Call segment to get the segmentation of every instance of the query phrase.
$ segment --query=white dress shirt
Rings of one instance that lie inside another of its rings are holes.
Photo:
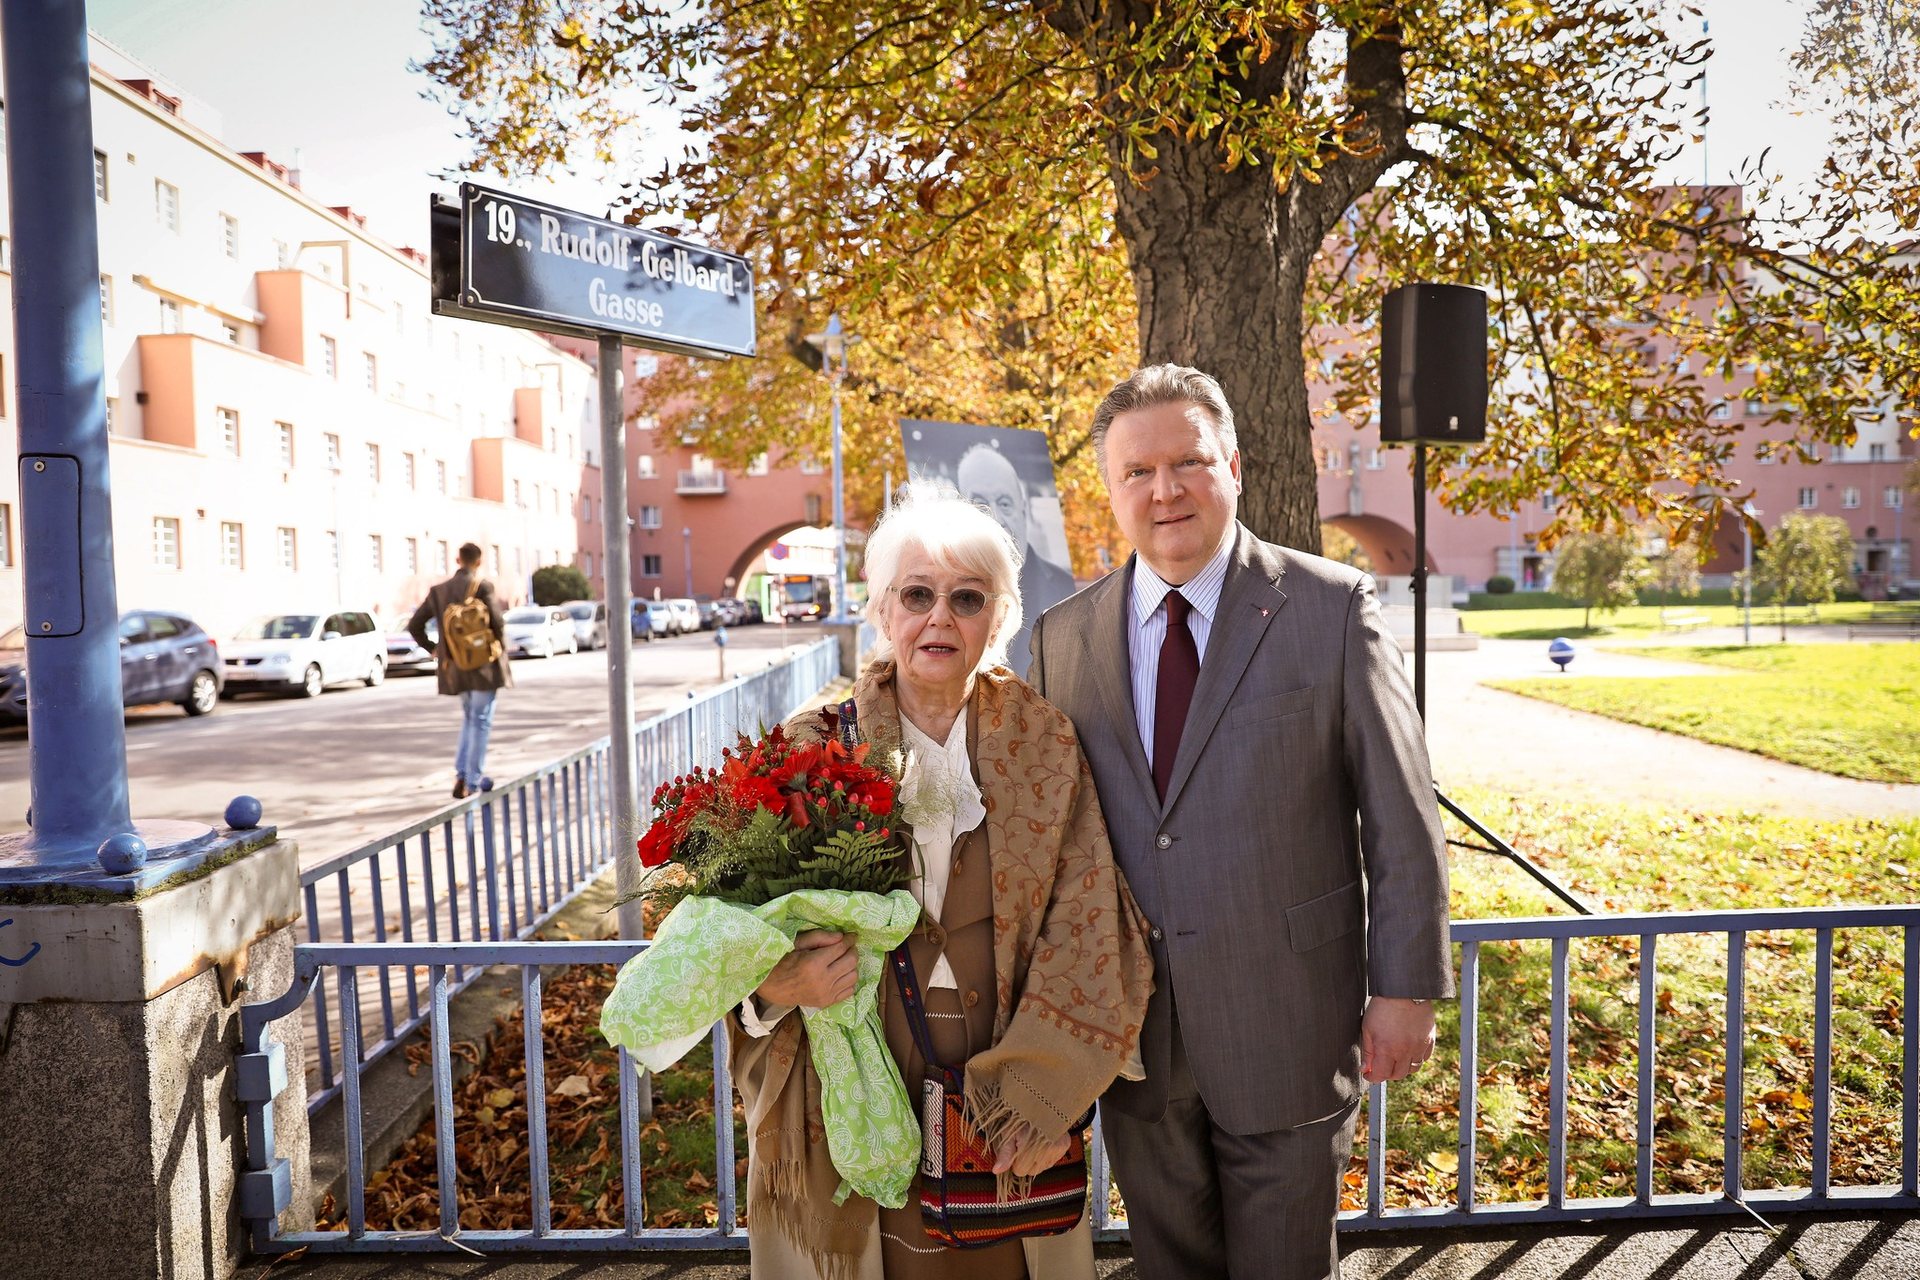
[[[1159,655],[1166,634],[1167,614],[1163,603],[1167,594],[1177,589],[1191,607],[1187,621],[1199,659],[1203,662],[1235,541],[1230,534],[1207,564],[1184,584],[1170,585],[1160,578],[1140,555],[1134,556],[1131,624],[1128,637],[1132,688],[1136,725],[1150,768],[1153,764],[1155,710]]]

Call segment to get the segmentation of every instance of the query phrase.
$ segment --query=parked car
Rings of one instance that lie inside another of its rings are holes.
[[[571,621],[579,648],[589,651],[607,648],[608,640],[607,610],[604,602],[586,601],[572,601],[561,606]]]
[[[671,599],[666,602],[672,610],[676,619],[677,633],[682,634],[696,632],[702,629],[702,624],[699,606],[694,599],[684,597]]]
[[[759,624],[765,621],[764,609],[758,599],[747,599],[745,603],[746,621],[750,624]]]
[[[205,715],[216,708],[224,678],[219,651],[215,640],[185,614],[157,611],[131,611],[122,615],[118,626],[123,704],[128,707],[169,702],[179,703],[190,716]],[[0,721],[26,723],[27,717],[26,631],[18,625],[0,636]]]
[[[635,603],[645,611],[646,625],[651,638],[663,638],[679,633],[678,620],[670,604],[663,600],[644,600]]]
[[[728,626],[740,626],[746,621],[746,602],[736,597],[718,597],[715,602],[720,624]]]
[[[406,630],[388,633],[386,669],[389,675],[405,672],[434,672],[437,668],[437,661],[431,648],[421,648]],[[428,618],[425,628],[430,638],[437,646],[438,638],[438,619]]]
[[[718,603],[713,596],[699,595],[693,598],[698,612],[700,630],[711,630],[722,623],[720,616]]]
[[[329,685],[358,680],[371,687],[381,684],[386,675],[387,641],[369,611],[320,612],[289,613],[261,616],[240,629],[224,650],[225,696],[248,690],[295,692],[308,698],[317,697]]]
[[[512,656],[549,658],[561,652],[578,653],[579,644],[572,620],[564,608],[542,606],[524,606],[507,611],[505,615],[505,647]]]

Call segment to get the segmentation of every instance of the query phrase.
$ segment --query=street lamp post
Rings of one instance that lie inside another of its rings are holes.
[[[839,316],[836,312],[831,314],[824,333],[807,335],[807,341],[822,352],[823,370],[828,376],[830,385],[835,549],[835,586],[832,616],[827,621],[838,623],[847,621],[846,529],[844,491],[841,406],[841,389],[847,369],[847,350],[858,338],[844,333]]]
[[[694,596],[694,581],[691,551],[692,529],[688,526],[683,526],[683,555],[686,586],[685,592],[688,597]]]

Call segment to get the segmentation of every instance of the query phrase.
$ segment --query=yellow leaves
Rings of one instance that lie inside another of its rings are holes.
[[[1459,1155],[1452,1151],[1434,1151],[1425,1156],[1425,1165],[1443,1174],[1452,1175],[1459,1171]]]
[[[489,1092],[486,1097],[489,1106],[495,1108],[506,1108],[513,1103],[515,1096],[513,1090],[505,1088],[498,1088]]]

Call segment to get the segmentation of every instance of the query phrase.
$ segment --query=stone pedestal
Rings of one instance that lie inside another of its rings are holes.
[[[65,901],[1,902],[0,971],[0,1158],[8,1169],[0,1204],[0,1275],[10,1280],[164,1276],[179,1280],[227,1280],[247,1247],[237,1205],[245,1142],[234,1081],[241,1006],[289,988],[300,899],[296,850],[291,843],[270,843],[188,880],[130,901],[72,890]],[[282,1229],[310,1227],[305,1085],[298,1065],[275,1103],[278,1155],[288,1158],[296,1187]],[[303,1062],[298,1014],[283,1019],[269,1032],[293,1065]]]

